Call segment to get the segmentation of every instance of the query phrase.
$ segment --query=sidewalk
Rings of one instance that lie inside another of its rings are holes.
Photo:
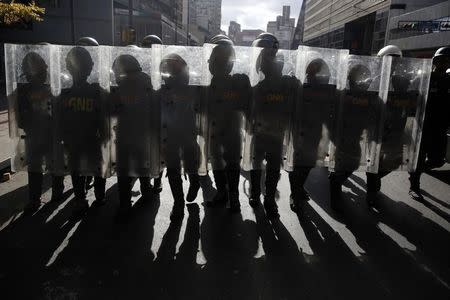
[[[344,191],[343,214],[337,214],[329,206],[327,170],[317,168],[312,171],[306,184],[311,196],[303,216],[294,215],[289,208],[289,185],[286,172],[282,172],[277,195],[281,218],[276,222],[268,222],[261,206],[253,211],[248,204],[248,174],[242,173],[240,185],[241,214],[231,215],[223,208],[205,208],[201,203],[215,193],[210,177],[202,178],[202,189],[195,203],[186,206],[183,223],[171,222],[169,217],[173,202],[167,178],[163,178],[163,191],[158,199],[141,199],[138,182],[133,189],[134,213],[130,221],[124,224],[117,223],[115,217],[119,204],[116,177],[107,179],[107,204],[100,208],[91,208],[83,220],[74,223],[69,220],[74,204],[70,178],[66,177],[66,200],[61,203],[47,203],[33,216],[24,217],[20,212],[27,201],[26,173],[16,173],[9,182],[0,184],[0,264],[0,289],[5,299],[275,299],[431,299],[447,299],[450,291],[450,164],[443,168],[423,176],[422,187],[426,202],[418,203],[408,197],[408,173],[392,173],[384,178],[378,209],[369,208],[365,201],[365,173],[355,173],[345,184]],[[50,178],[45,179],[43,201],[48,202],[51,195]],[[87,197],[91,204],[94,199],[94,192],[91,188]],[[189,185],[184,181],[185,193]]]

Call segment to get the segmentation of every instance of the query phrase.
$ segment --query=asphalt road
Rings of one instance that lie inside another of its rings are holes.
[[[287,176],[284,172],[277,190],[281,217],[279,221],[270,223],[266,218],[262,207],[252,211],[247,202],[248,184],[245,173],[240,179],[242,214],[230,215],[225,208],[205,208],[202,203],[214,195],[215,190],[212,181],[202,178],[202,190],[196,202],[186,206],[183,223],[171,223],[169,217],[173,202],[166,178],[159,198],[142,200],[137,182],[133,192],[134,210],[131,220],[125,224],[117,222],[118,197],[115,177],[107,180],[107,204],[100,208],[91,208],[83,220],[76,222],[69,221],[73,207],[70,179],[66,178],[65,200],[60,203],[45,203],[34,216],[23,216],[22,211],[27,199],[26,173],[15,174],[10,181],[0,184],[0,294],[3,299],[270,299],[450,299],[450,164],[442,169],[423,176],[422,185],[426,203],[418,203],[408,197],[408,182],[406,173],[394,173],[383,179],[382,192],[378,209],[369,208],[365,201],[365,174],[355,174],[344,184],[344,213],[335,214],[329,206],[328,183],[326,169],[314,169],[306,183],[311,196],[302,217],[290,212],[288,203],[289,191]],[[50,178],[46,178],[43,201],[48,202],[51,195]],[[94,195],[92,188],[87,195],[92,204]]]

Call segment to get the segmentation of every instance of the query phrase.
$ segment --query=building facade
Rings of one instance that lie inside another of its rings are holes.
[[[447,1],[439,0],[380,0],[376,1],[370,0],[351,0],[347,1],[327,0],[305,0],[304,44],[312,46],[349,49],[352,54],[369,55],[376,53],[389,42],[389,29],[392,19],[400,15],[404,15],[413,11]]]
[[[221,30],[220,28],[221,22],[221,8],[222,0],[197,0],[196,3],[197,14],[196,15],[197,20],[196,21],[198,26],[204,30],[209,33],[209,37],[219,34]]]
[[[304,31],[305,13],[306,5],[306,1],[303,1],[302,4],[298,19],[296,28],[295,29],[293,41],[291,47],[294,50],[298,48],[298,46],[303,45]]]
[[[230,23],[228,29],[228,36],[235,44],[237,41],[237,39],[238,37],[241,32],[241,25],[238,23],[234,21],[230,21]]]
[[[276,21],[269,21],[267,25],[267,32],[274,34],[277,38],[280,44],[280,49],[291,49],[292,42],[294,37],[295,27],[295,18],[290,18],[290,6],[283,6],[283,12],[281,16],[277,16]]]

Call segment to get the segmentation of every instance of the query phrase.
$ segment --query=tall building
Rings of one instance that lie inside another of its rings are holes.
[[[237,36],[235,44],[238,46],[251,46],[253,42],[260,34],[264,32],[264,31],[257,29],[244,29]]]
[[[351,0],[347,1],[325,0],[305,0],[306,4],[305,12],[304,35],[304,43],[311,46],[349,49],[352,54],[370,55],[378,52],[388,41],[387,32],[393,18],[422,8],[431,6],[441,2],[449,2],[441,0],[382,0],[378,1],[366,0]],[[424,14],[423,18],[427,18]]]
[[[230,22],[228,30],[228,35],[231,40],[235,43],[236,43],[239,33],[240,35],[241,29],[241,25],[238,23],[234,21],[230,21]]]
[[[290,18],[290,6],[283,6],[283,11],[281,16],[277,16],[276,21],[269,21],[267,25],[267,32],[271,33],[275,35],[279,41],[281,49],[291,49],[291,45],[293,40],[295,29],[295,18]]]
[[[221,0],[197,0],[196,3],[197,8],[196,21],[198,26],[202,29],[208,32],[209,37],[219,34],[221,30],[220,28],[221,22]]]
[[[296,28],[295,29],[293,41],[290,49],[294,49],[294,50],[298,48],[298,46],[303,45],[304,31],[305,13],[306,5],[306,1],[303,1],[302,4],[298,19]]]

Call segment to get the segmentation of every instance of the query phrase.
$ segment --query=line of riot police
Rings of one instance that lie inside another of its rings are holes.
[[[58,201],[62,196],[64,175],[71,175],[77,205],[75,216],[81,216],[87,211],[86,187],[94,176],[95,205],[105,204],[105,179],[113,174],[118,177],[121,214],[126,215],[131,211],[131,189],[138,177],[143,197],[149,198],[161,191],[162,172],[165,168],[174,201],[171,220],[179,220],[183,218],[185,201],[194,201],[200,188],[200,177],[212,171],[218,194],[207,206],[228,205],[232,212],[240,212],[239,183],[241,168],[250,172],[250,206],[260,205],[262,173],[265,187],[264,207],[269,218],[279,217],[275,196],[281,168],[288,172],[291,189],[290,206],[294,212],[301,213],[303,204],[310,198],[303,185],[313,167],[328,167],[330,171],[330,199],[333,209],[340,209],[342,183],[355,171],[367,171],[367,201],[374,206],[382,177],[392,171],[411,171],[411,196],[420,201],[420,175],[424,170],[442,165],[445,146],[441,145],[449,123],[442,111],[448,111],[449,49],[444,47],[437,52],[432,75],[431,60],[402,58],[400,50],[393,45],[382,49],[377,57],[354,56],[343,50],[301,47],[296,51],[280,50],[275,36],[264,32],[255,40],[252,47],[238,47],[227,37],[219,34],[202,47],[163,46],[157,36],[147,36],[140,47],[103,47],[91,38],[83,38],[74,46],[30,45],[6,45],[7,94],[9,99],[10,135],[16,145],[12,165],[15,170],[27,170],[29,175],[30,211],[40,207],[43,172],[51,173],[53,180],[52,200]],[[182,174],[189,176],[190,185],[186,198],[183,193]],[[429,110],[426,106],[430,75],[431,81]],[[433,147],[436,140],[440,142],[439,147]]]

